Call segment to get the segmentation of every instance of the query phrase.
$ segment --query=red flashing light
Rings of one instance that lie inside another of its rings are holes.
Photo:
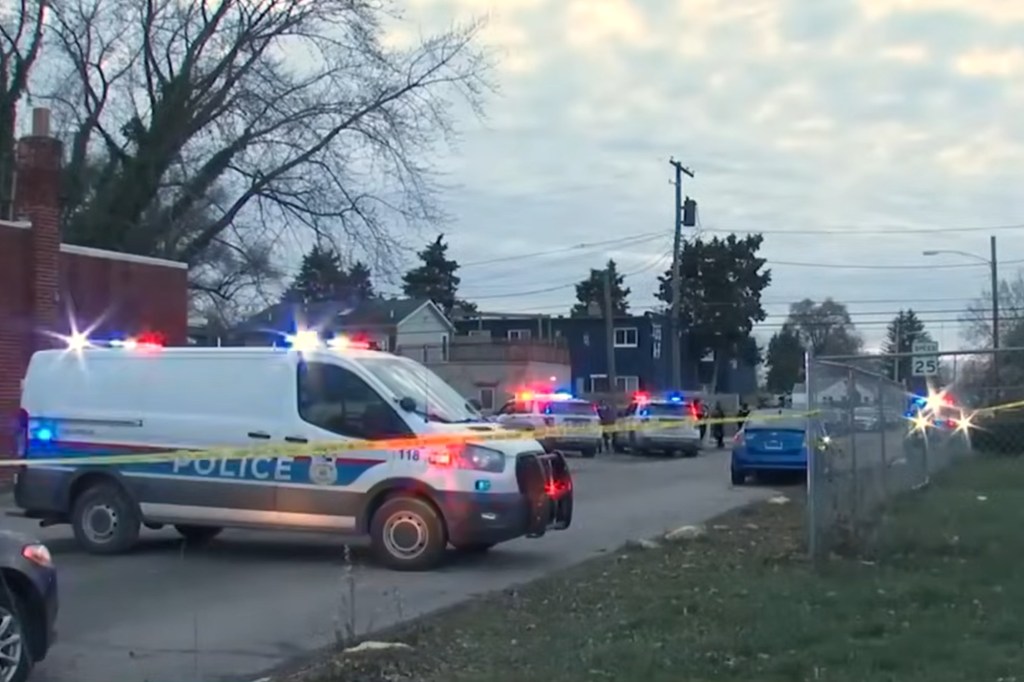
[[[637,402],[642,403],[646,403],[650,401],[650,395],[645,392],[636,392],[632,398]]]
[[[517,400],[522,401],[532,401],[535,397],[535,393],[532,391],[523,391],[516,394]]]
[[[136,344],[140,346],[155,347],[165,347],[165,339],[164,335],[157,332],[146,332],[139,335],[135,340]]]

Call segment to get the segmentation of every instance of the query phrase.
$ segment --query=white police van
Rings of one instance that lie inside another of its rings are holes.
[[[71,523],[78,542],[92,553],[109,554],[130,550],[143,527],[173,526],[189,541],[206,541],[228,527],[368,534],[378,560],[395,569],[420,570],[437,566],[449,544],[466,551],[483,551],[502,541],[568,528],[572,520],[573,484],[563,456],[545,452],[537,441],[489,423],[437,374],[409,359],[340,343],[331,348],[306,338],[289,348],[165,348],[128,341],[117,347],[96,347],[76,337],[68,350],[42,350],[32,356],[23,385],[21,451],[25,463],[16,476],[15,499],[21,515],[40,519],[42,524]],[[204,450],[234,448],[155,461],[109,463],[75,459],[99,455]],[[318,456],[302,455],[303,447],[338,442],[339,450],[316,448]],[[352,449],[361,441],[382,441],[379,447]]]

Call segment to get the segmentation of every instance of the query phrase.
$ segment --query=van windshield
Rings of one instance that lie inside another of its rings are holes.
[[[483,416],[467,402],[467,400],[430,369],[407,358],[382,356],[382,357],[360,358],[360,364],[384,384],[399,399],[407,397],[415,401],[417,411],[435,421],[457,423],[484,421]]]

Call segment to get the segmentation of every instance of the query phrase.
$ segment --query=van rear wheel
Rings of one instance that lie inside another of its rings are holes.
[[[120,485],[112,481],[95,483],[75,498],[71,520],[76,542],[90,553],[107,555],[126,552],[134,546],[139,537],[141,522],[137,507]]]
[[[190,544],[203,544],[213,539],[221,533],[224,528],[213,526],[183,525],[175,525],[175,528],[185,541]]]
[[[442,518],[433,505],[421,498],[404,495],[386,500],[372,517],[370,525],[371,546],[378,561],[389,568],[402,571],[419,571],[433,569],[441,563],[448,543],[447,533]]]

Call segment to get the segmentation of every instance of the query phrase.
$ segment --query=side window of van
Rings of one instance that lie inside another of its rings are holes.
[[[362,379],[350,371],[334,365],[319,363],[304,363],[299,366],[298,383],[300,417],[306,422],[337,434],[353,438],[374,440],[412,436],[412,431],[392,407],[370,386]]]

